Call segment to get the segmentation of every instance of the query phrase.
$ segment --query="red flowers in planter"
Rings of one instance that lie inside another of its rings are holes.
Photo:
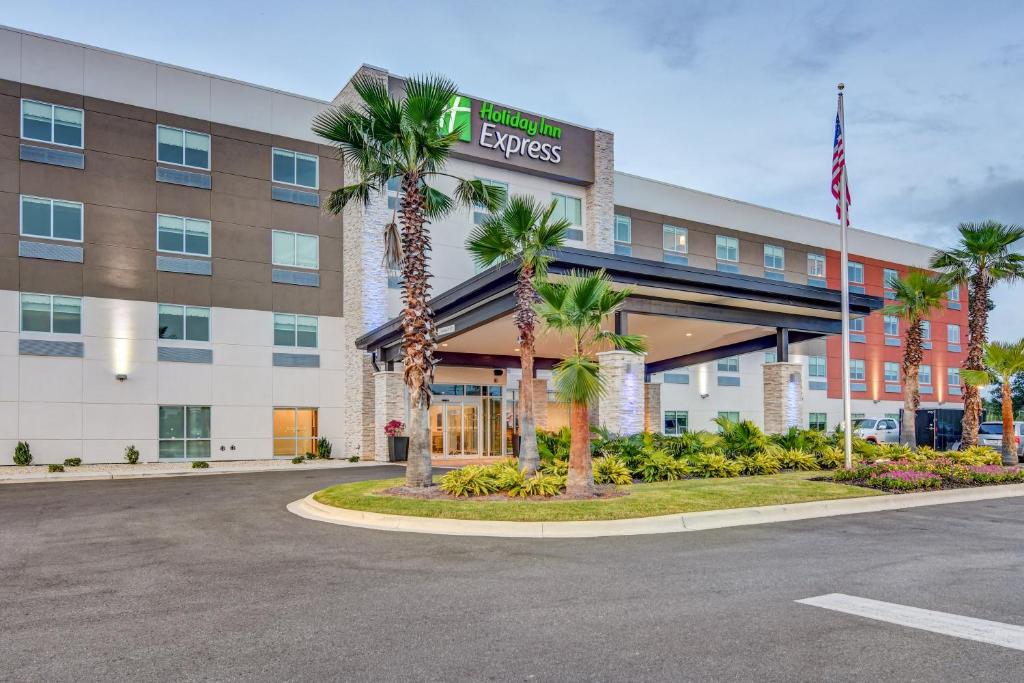
[[[390,420],[384,427],[384,432],[386,436],[391,437],[401,436],[405,426],[404,423],[398,420]]]

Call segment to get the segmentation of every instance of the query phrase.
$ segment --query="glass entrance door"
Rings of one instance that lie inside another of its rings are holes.
[[[430,408],[431,449],[432,455],[441,456],[463,457],[480,455],[480,432],[481,404],[479,399],[462,398],[458,399],[440,399],[436,398]]]

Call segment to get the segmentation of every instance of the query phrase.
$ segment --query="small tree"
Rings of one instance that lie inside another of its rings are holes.
[[[1004,465],[1016,465],[1018,460],[1014,426],[1014,415],[1011,391],[1011,378],[1017,373],[1024,372],[1024,339],[1014,343],[991,342],[984,345],[984,358],[985,370],[962,370],[962,377],[967,385],[977,388],[1002,380],[1002,421],[1003,425],[1002,444],[1002,461]]]
[[[515,322],[518,332],[518,341],[523,379],[520,384],[520,433],[519,466],[524,473],[533,474],[540,465],[536,434],[533,384],[536,329],[537,316],[533,308],[537,298],[534,282],[545,277],[551,251],[563,246],[570,223],[564,219],[552,220],[556,202],[545,208],[531,197],[514,195],[499,213],[491,216],[470,235],[467,241],[467,248],[481,267],[518,260],[518,280],[516,292]]]
[[[621,335],[601,329],[603,321],[618,309],[631,293],[630,289],[613,290],[611,280],[603,270],[591,273],[571,272],[563,281],[536,283],[539,300],[536,310],[548,329],[568,336],[572,347],[571,354],[557,364],[553,374],[556,392],[560,399],[570,404],[571,435],[567,494],[581,496],[594,494],[594,483],[590,447],[589,406],[605,392],[605,386],[595,354],[602,348],[611,347],[637,353],[645,352],[646,344],[642,337],[635,335]]]
[[[916,412],[920,405],[919,369],[923,358],[923,322],[932,311],[941,306],[950,286],[948,281],[941,276],[929,275],[919,271],[912,271],[904,278],[896,280],[892,285],[896,303],[884,308],[883,313],[900,317],[907,323],[902,366],[903,373],[904,407],[900,442],[916,449]]]

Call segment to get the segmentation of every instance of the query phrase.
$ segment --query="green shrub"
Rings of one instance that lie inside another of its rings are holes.
[[[742,464],[730,459],[719,453],[703,453],[693,456],[690,460],[691,471],[696,476],[708,478],[735,477],[741,473]]]
[[[303,456],[299,455],[292,457],[291,462],[294,464],[302,464],[307,459]],[[194,467],[196,463],[193,463]]]
[[[593,470],[595,483],[601,485],[609,484],[614,485],[629,485],[633,483],[632,476],[629,469],[621,459],[615,456],[606,456],[598,458],[593,461]]]
[[[763,452],[745,456],[741,456],[735,460],[741,465],[743,474],[754,475],[766,475],[777,474],[781,469],[781,464],[778,458],[771,452]]]
[[[821,469],[816,459],[812,454],[797,450],[784,450],[779,459],[781,464],[784,468],[805,471],[813,471]]]
[[[14,464],[20,466],[26,466],[32,463],[32,456],[29,445],[28,443],[19,441],[15,448],[13,459]]]
[[[82,465],[82,459],[78,457],[74,457],[65,459],[63,465],[69,467],[74,467]]]
[[[940,453],[931,447],[927,446],[917,446],[916,453],[917,457],[923,460],[934,460],[941,457]]]
[[[330,441],[326,437],[320,436],[315,443],[315,451],[319,459],[331,459],[331,455],[333,447]]]
[[[947,454],[951,459],[958,463],[975,466],[1001,464],[1001,457],[999,452],[992,448],[985,446],[973,446],[962,451],[956,452],[951,452]]]
[[[896,443],[886,443],[877,445],[875,450],[876,458],[890,460],[906,460],[911,462],[924,458],[919,458],[909,446]]]
[[[845,454],[843,449],[833,446],[826,446],[817,452],[816,460],[822,469],[835,469],[845,467]]]
[[[635,472],[642,480],[649,483],[660,481],[674,481],[684,478],[689,472],[689,468],[684,461],[675,459],[665,451],[657,450],[652,450],[641,461]]]
[[[770,441],[786,450],[799,450],[814,454],[829,446],[825,433],[819,431],[799,428],[794,426],[783,433],[769,436]]]
[[[653,439],[650,439],[651,447],[645,446],[644,439],[635,436],[622,437],[602,443],[599,451],[599,455],[617,457],[629,468],[631,472],[635,472],[647,453],[653,446]]]
[[[567,426],[556,432],[552,432],[541,430],[537,430],[537,440],[539,456],[542,461],[546,461],[558,459],[568,459],[571,440],[571,431]]]
[[[554,459],[556,460],[543,461],[540,467],[540,471],[545,474],[557,476],[567,476],[569,467],[567,459]]]
[[[566,487],[566,477],[541,473],[529,477],[525,477],[513,487],[507,490],[507,494],[511,497],[544,496],[549,497],[557,495]]]
[[[49,464],[47,467],[49,472],[53,473],[60,472],[64,472],[65,470],[64,466],[60,464]]]
[[[456,497],[481,496],[493,493],[498,489],[497,481],[487,467],[479,465],[469,465],[447,473],[441,477],[440,484],[442,490]]]
[[[318,458],[318,457],[315,453],[311,452],[307,452],[304,456],[306,460],[313,460]]]
[[[348,457],[347,461],[353,463],[358,462],[360,461],[360,457],[355,455]]]
[[[204,469],[209,468],[209,463],[205,461],[197,460],[192,462],[191,467],[194,469]]]
[[[764,451],[769,444],[768,438],[758,426],[750,420],[743,420],[736,422],[724,417],[717,417],[714,422],[721,428],[720,438],[722,451],[734,457],[745,455],[750,455]]]
[[[130,445],[125,448],[124,458],[128,463],[133,465],[138,463],[139,458],[140,454],[137,448],[133,445]]]

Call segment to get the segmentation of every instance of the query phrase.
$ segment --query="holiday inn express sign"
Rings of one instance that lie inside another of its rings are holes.
[[[454,157],[581,184],[591,184],[594,180],[594,131],[553,120],[549,116],[535,114],[489,101],[460,94],[452,97],[438,124],[445,133],[458,132],[459,143],[452,149]],[[391,76],[389,87],[394,92],[401,92],[404,87],[404,80]]]

